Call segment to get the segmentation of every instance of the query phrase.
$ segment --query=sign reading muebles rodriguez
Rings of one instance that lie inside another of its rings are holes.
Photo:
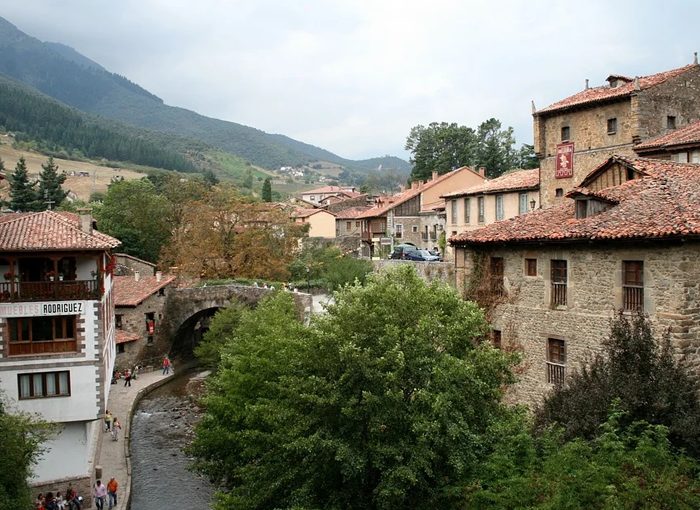
[[[52,302],[6,303],[0,304],[0,317],[31,317],[42,316],[65,315],[80,315],[85,311],[84,301],[54,301]]]

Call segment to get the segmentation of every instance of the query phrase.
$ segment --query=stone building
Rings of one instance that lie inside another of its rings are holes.
[[[116,358],[115,367],[121,370],[138,365],[157,365],[158,361],[165,353],[157,351],[154,345],[155,332],[163,316],[163,311],[168,294],[171,289],[176,278],[174,275],[164,275],[159,271],[154,274],[142,273],[138,269],[131,274],[114,278],[114,291],[116,338]]]
[[[634,147],[635,152],[640,156],[652,158],[665,159],[683,163],[687,162],[694,163],[700,163],[700,121],[696,121],[683,128],[680,128],[663,135],[648,140]]]
[[[608,76],[606,86],[592,87],[587,86],[584,90],[533,113],[535,151],[540,161],[540,202],[544,208],[565,201],[565,195],[590,172],[613,154],[635,157],[635,145],[700,120],[700,66],[696,60],[693,64],[652,75],[632,78],[618,75]]]
[[[374,207],[361,214],[362,241],[366,244],[369,256],[376,256],[380,251],[380,247],[384,242],[389,252],[393,244],[409,242],[421,248],[429,249],[437,246],[440,234],[444,231],[445,221],[444,214],[445,202],[442,196],[453,191],[481,184],[485,179],[483,170],[479,172],[465,166],[440,175],[433,171],[432,180],[413,182],[411,188],[392,196],[378,198]]]
[[[640,310],[651,317],[657,336],[668,329],[675,349],[695,373],[700,375],[700,176],[700,165],[683,164],[660,160],[613,157],[592,172],[557,205],[460,234],[450,240],[456,251],[456,279],[466,295],[484,304],[493,329],[492,337],[495,344],[523,351],[522,374],[512,393],[515,399],[531,404],[536,404],[553,385],[563,382],[567,375],[601,348],[601,341],[608,336],[610,319],[620,310],[628,314]]]
[[[115,358],[115,331],[113,289],[113,272],[116,264],[111,251],[120,244],[118,240],[96,231],[89,215],[46,211],[31,213],[11,213],[0,216],[0,351],[0,389],[11,405],[6,408],[39,415],[43,419],[60,425],[59,432],[42,446],[43,454],[35,467],[31,482],[37,492],[64,490],[69,482],[83,495],[89,496],[94,467],[93,461],[102,430],[102,417],[108,404],[110,381]]]

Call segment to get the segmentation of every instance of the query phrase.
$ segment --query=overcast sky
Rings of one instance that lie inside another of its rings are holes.
[[[474,127],[491,116],[515,128],[518,143],[532,143],[531,100],[540,108],[583,89],[585,77],[600,86],[609,74],[644,75],[688,64],[700,46],[697,29],[700,2],[671,0],[557,2],[553,1],[361,0],[24,0],[3,3],[0,14],[25,32],[40,39],[67,44],[111,71],[125,76],[162,98],[167,104],[184,107],[212,117],[233,121],[274,133],[281,133],[353,159],[390,154],[409,157],[402,147],[411,126],[446,121]]]

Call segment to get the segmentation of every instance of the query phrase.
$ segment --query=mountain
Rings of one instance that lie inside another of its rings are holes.
[[[209,118],[192,111],[164,104],[161,99],[124,77],[108,71],[101,66],[68,47],[61,44],[43,42],[24,33],[4,19],[0,17],[0,72],[39,90],[45,94],[77,109],[143,128],[199,140],[244,158],[256,165],[272,169],[282,166],[294,166],[316,161],[327,161],[364,173],[380,165],[393,167],[405,172],[410,171],[410,164],[399,158],[376,158],[358,161],[348,160],[323,149],[277,134],[269,134],[257,129],[232,122]]]

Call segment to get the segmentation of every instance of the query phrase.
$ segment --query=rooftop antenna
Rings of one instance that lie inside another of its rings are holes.
[[[696,52],[694,52],[694,57],[693,64],[697,65],[698,63],[698,53]]]
[[[45,199],[44,203],[47,204],[47,207],[49,211],[52,210],[52,204],[56,203],[54,202],[56,201],[51,200],[48,194],[48,190],[44,190],[44,197]]]

